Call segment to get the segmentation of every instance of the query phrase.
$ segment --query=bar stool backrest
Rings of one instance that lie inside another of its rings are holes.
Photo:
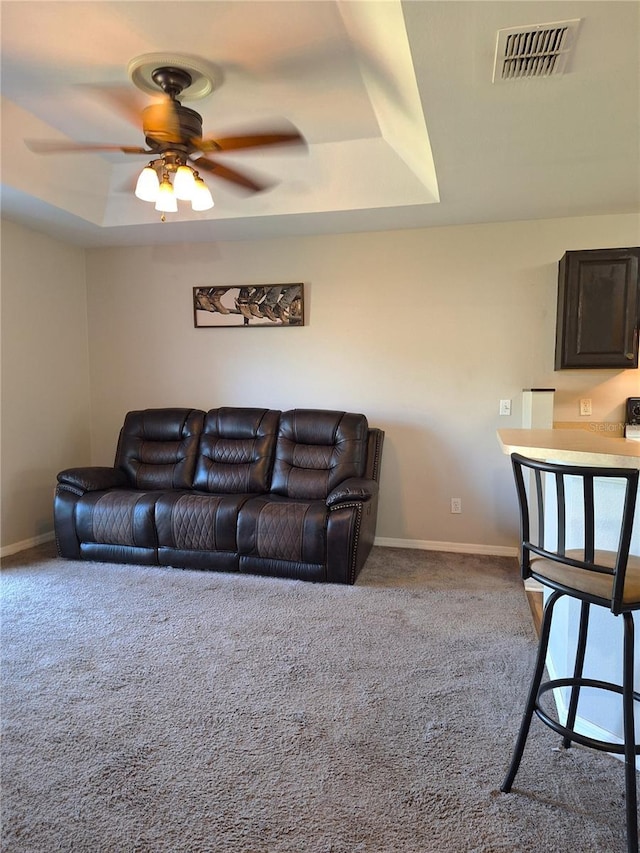
[[[544,573],[545,561],[588,572],[612,576],[611,593],[606,602],[616,615],[622,612],[625,577],[632,534],[639,476],[638,469],[570,465],[537,461],[515,453],[511,456],[519,502],[521,531],[520,549],[522,578],[536,577],[543,583],[548,580]],[[569,583],[563,584],[555,573],[550,586],[570,594],[575,590]],[[594,597],[595,603],[604,603]],[[535,560],[536,555],[544,559]]]

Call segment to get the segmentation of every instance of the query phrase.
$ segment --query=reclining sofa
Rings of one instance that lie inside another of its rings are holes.
[[[75,559],[251,573],[321,582],[353,584],[372,547],[375,532],[383,432],[369,427],[365,415],[327,410],[301,409],[282,412],[262,408],[224,408],[202,411],[180,407],[128,412],[120,432],[114,467],[69,468],[58,475],[54,501],[55,536],[60,556]]]

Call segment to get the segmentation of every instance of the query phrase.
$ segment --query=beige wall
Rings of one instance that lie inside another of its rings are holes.
[[[522,387],[556,386],[559,420],[577,420],[577,399],[591,396],[594,420],[622,420],[625,397],[640,394],[640,371],[553,371],[558,260],[565,250],[637,245],[639,218],[628,215],[255,241],[96,250],[87,252],[93,462],[111,465],[121,420],[128,409],[168,405],[208,407],[223,405],[342,408],[366,413],[371,424],[386,429],[378,534],[382,542],[496,551],[515,547],[516,524],[510,471],[496,444],[496,428],[520,425]],[[193,329],[191,286],[286,282],[305,281],[307,326],[288,329]],[[498,417],[498,403],[503,398],[513,399],[512,417]],[[450,497],[462,497],[462,515],[450,515]]]
[[[64,467],[89,464],[90,459],[89,404],[85,262],[84,252],[9,222],[2,222],[1,286],[2,330],[1,439],[1,548],[4,555],[47,537],[52,529],[52,497],[56,474]]]
[[[516,532],[510,473],[494,439],[497,427],[520,425],[520,389],[533,385],[557,387],[555,420],[577,422],[579,397],[593,399],[593,422],[622,422],[625,397],[640,395],[640,371],[553,371],[557,261],[566,249],[637,245],[638,216],[614,216],[262,241],[81,251],[11,223],[2,223],[2,553],[40,539],[52,530],[51,496],[57,470],[74,465],[112,463],[119,426],[127,409],[147,406],[180,405],[316,406],[364,411],[372,424],[386,429],[378,537],[384,543],[500,551],[514,546]],[[257,283],[305,281],[308,326],[288,329],[193,329],[191,302],[192,285]],[[498,400],[513,399],[512,417],[498,417]],[[462,515],[449,514],[451,496],[463,498]]]

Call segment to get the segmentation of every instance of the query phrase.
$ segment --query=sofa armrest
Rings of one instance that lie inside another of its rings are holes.
[[[128,486],[128,479],[124,471],[118,468],[93,466],[93,467],[67,469],[59,473],[57,479],[60,486],[65,487],[77,492],[97,491],[120,487]]]
[[[353,477],[343,481],[330,492],[326,499],[326,505],[329,507],[334,507],[347,502],[359,502],[364,503],[370,500],[378,494],[379,486],[377,482],[370,479]]]

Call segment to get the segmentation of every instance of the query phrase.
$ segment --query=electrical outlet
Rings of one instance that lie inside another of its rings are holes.
[[[501,399],[499,405],[499,416],[511,416],[511,399]]]
[[[460,514],[462,511],[461,502],[461,498],[451,498],[451,508],[450,510],[452,514]]]
[[[585,398],[580,399],[580,416],[588,416],[592,415],[592,403],[591,399]]]

